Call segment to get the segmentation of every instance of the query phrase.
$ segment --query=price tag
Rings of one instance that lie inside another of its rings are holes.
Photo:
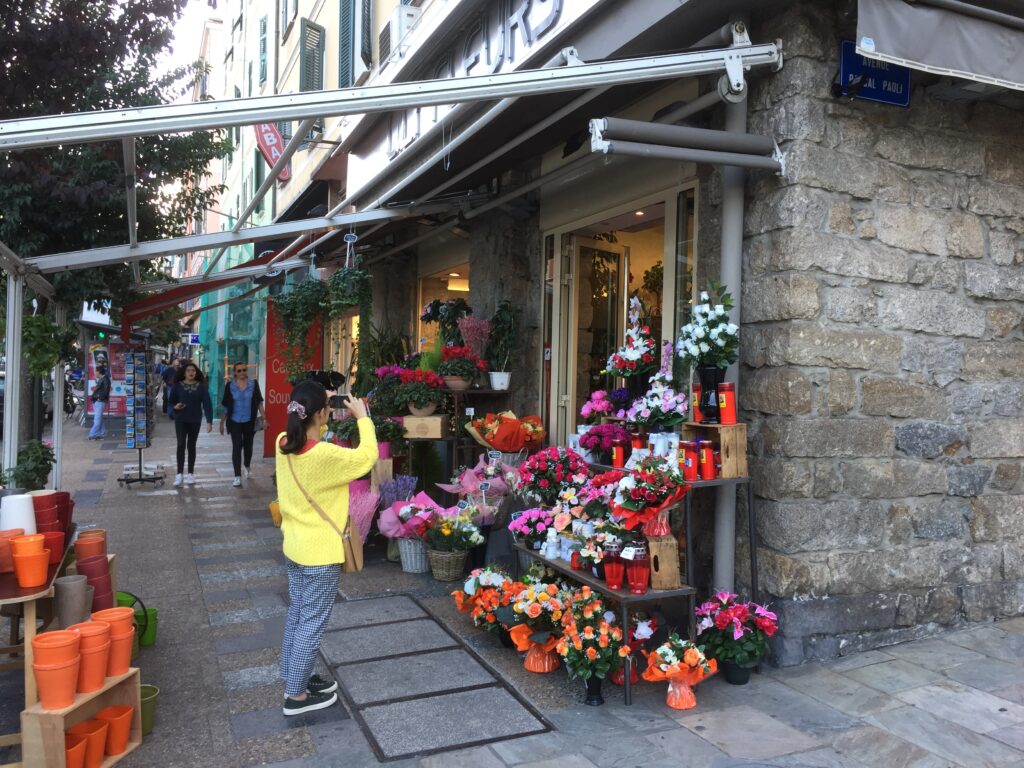
[[[485,481],[480,483],[479,487],[481,491],[486,491],[490,490],[491,486],[491,484],[487,481]]]
[[[632,547],[627,547],[622,550],[621,555],[622,559],[628,560],[632,561],[635,557],[635,549]]]
[[[475,408],[473,407],[469,407],[465,408],[465,414],[466,416],[471,417],[475,416]]]
[[[469,507],[469,502],[465,500],[461,500],[456,504],[457,508],[463,510]]]

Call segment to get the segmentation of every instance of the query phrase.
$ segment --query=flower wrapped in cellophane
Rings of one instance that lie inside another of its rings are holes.
[[[669,707],[676,709],[690,709],[696,706],[696,698],[691,688],[717,671],[717,662],[705,656],[703,649],[673,633],[666,642],[647,655],[648,666],[642,677],[650,682],[669,681],[669,687],[666,703]]]
[[[542,444],[546,433],[541,420],[538,416],[527,416],[520,419],[511,410],[499,413],[488,413],[482,418],[475,419],[466,425],[466,430],[480,445],[506,453],[517,453],[523,450],[533,450]]]
[[[424,493],[420,492],[413,499],[396,501],[381,511],[378,524],[382,534],[389,538],[415,538],[420,539],[424,537],[426,524],[432,515],[439,513],[440,509],[438,505]]]

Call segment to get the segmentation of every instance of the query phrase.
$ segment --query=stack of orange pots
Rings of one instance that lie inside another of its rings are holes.
[[[36,635],[33,639],[33,667],[41,705],[46,710],[60,709],[70,706],[74,701],[78,685],[79,670],[81,658],[80,651],[80,635],[77,631],[59,630]]]
[[[23,589],[39,587],[46,583],[48,573],[50,552],[43,547],[44,539],[43,534],[34,534],[11,538],[10,543],[15,575],[19,585]]]
[[[78,693],[87,693],[99,690],[103,686],[107,673],[111,643],[110,638],[110,625],[102,621],[90,621],[69,626],[68,631],[76,631],[81,635],[80,647],[81,661],[77,686]]]
[[[92,620],[107,622],[110,626],[110,649],[107,670],[108,677],[126,673],[130,666],[131,655],[135,631],[134,620],[134,609],[130,607],[117,607],[92,613]]]
[[[68,735],[83,737],[86,741],[86,746],[84,762],[84,768],[99,768],[102,764],[105,751],[109,725],[106,720],[92,719],[80,723],[69,730]]]
[[[13,573],[14,568],[10,541],[14,538],[24,535],[24,529],[17,528],[0,531],[0,574],[5,573]]]

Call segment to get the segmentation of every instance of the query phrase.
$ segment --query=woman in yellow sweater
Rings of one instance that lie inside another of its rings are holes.
[[[307,380],[295,385],[288,406],[287,431],[277,439],[276,474],[284,540],[283,551],[287,558],[290,603],[282,648],[280,674],[286,685],[283,712],[287,716],[329,707],[337,701],[337,683],[312,674],[322,635],[336,597],[344,555],[344,546],[338,531],[345,531],[348,515],[350,482],[367,474],[378,458],[378,448],[373,425],[361,400],[348,396],[345,405],[358,422],[360,443],[357,449],[343,448],[321,440],[321,433],[330,416],[326,390],[318,382]],[[317,506],[327,515],[337,528],[321,516]]]

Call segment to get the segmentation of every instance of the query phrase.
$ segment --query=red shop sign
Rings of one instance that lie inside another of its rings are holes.
[[[285,143],[276,125],[272,123],[264,123],[254,125],[258,147],[265,160],[271,168],[284,153]],[[277,177],[279,181],[284,182],[290,180],[290,163],[285,166]]]

